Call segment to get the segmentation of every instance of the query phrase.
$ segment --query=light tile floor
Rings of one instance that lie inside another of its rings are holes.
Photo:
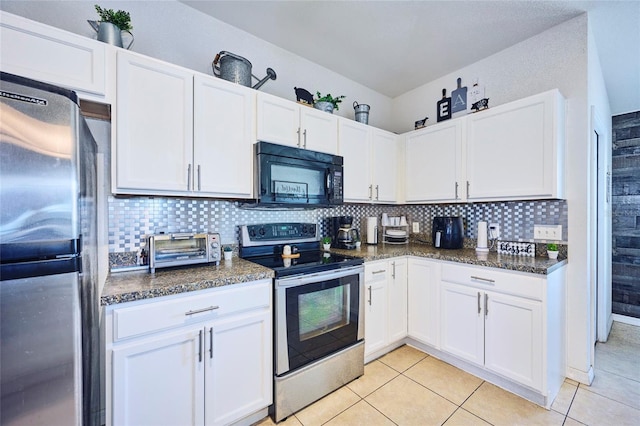
[[[615,322],[608,343],[596,345],[595,379],[590,387],[567,378],[551,409],[547,410],[411,347],[404,346],[366,365],[363,376],[279,423],[284,426],[347,425],[533,425],[640,425],[640,328]],[[256,424],[261,426],[274,425],[269,417]]]

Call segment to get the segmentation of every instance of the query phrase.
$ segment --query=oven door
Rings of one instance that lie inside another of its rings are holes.
[[[275,317],[275,375],[281,375],[304,366],[356,343],[364,338],[364,304],[362,299],[363,287],[363,266],[358,266],[276,280],[275,291],[275,302],[276,306]]]

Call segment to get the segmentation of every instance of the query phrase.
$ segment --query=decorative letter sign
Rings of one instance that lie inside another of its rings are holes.
[[[446,97],[446,89],[443,89],[442,92],[443,96],[441,100],[437,102],[437,122],[443,121],[451,118],[451,98]]]

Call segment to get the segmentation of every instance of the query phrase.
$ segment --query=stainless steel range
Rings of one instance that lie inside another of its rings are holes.
[[[317,225],[305,223],[279,223],[241,226],[240,257],[275,270],[274,289],[274,402],[270,411],[276,423],[360,376],[364,373],[364,342],[363,259],[320,251]]]

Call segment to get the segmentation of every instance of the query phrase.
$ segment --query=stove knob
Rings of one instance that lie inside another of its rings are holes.
[[[254,228],[250,228],[249,232],[249,236],[251,237],[255,237],[256,235],[256,233]]]
[[[265,230],[262,226],[259,230],[259,234],[262,236],[266,235],[265,234]]]
[[[308,230],[307,231],[307,227],[308,226],[304,225],[302,227],[302,233],[303,235],[307,234]]]

